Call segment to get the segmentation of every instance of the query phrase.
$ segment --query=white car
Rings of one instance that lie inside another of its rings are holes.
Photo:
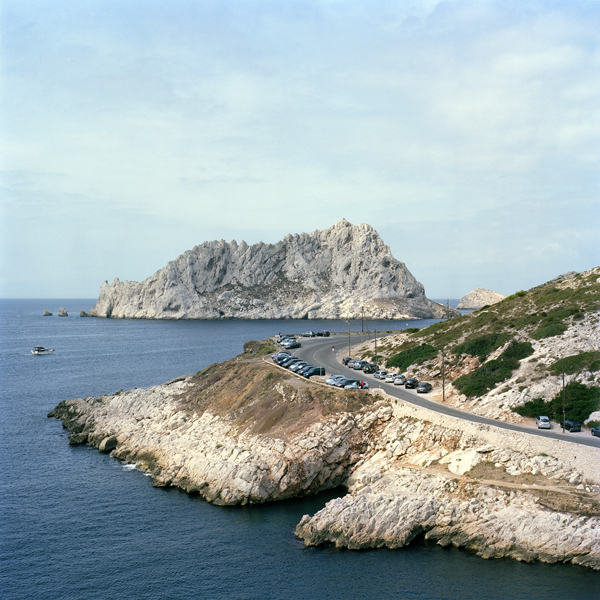
[[[536,417],[536,422],[538,429],[551,429],[551,425],[550,420],[547,416],[538,416],[540,417]]]
[[[388,373],[385,378],[385,382],[388,383],[393,383],[396,376],[396,374],[394,373]]]

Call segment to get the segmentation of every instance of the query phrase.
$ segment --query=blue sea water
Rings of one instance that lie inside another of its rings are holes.
[[[442,548],[419,541],[401,550],[346,551],[330,547],[306,548],[292,533],[303,514],[313,514],[341,490],[308,498],[259,506],[219,508],[178,491],[153,488],[149,477],[90,447],[70,447],[60,422],[45,416],[61,400],[154,385],[239,354],[247,339],[261,339],[280,331],[289,332],[323,328],[341,332],[348,331],[345,321],[141,321],[79,318],[79,310],[92,307],[94,300],[0,300],[0,597],[4,599],[214,599],[240,600],[267,599],[391,599],[456,600],[557,598],[578,600],[599,599],[600,574],[572,565],[526,564],[511,560],[486,561],[464,550]],[[370,331],[403,328],[407,323],[369,322]],[[54,355],[34,356],[29,353],[35,344],[57,349]],[[57,318],[59,305],[68,309],[70,317]],[[41,317],[45,307],[54,313],[54,317]],[[353,331],[361,329],[360,320],[351,324]]]

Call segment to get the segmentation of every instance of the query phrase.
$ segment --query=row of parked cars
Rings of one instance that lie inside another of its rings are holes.
[[[367,382],[346,377],[342,375],[333,375],[325,379],[325,383],[332,386],[340,388],[349,389],[368,389],[369,386]]]
[[[404,375],[387,371],[383,369],[378,369],[376,365],[364,361],[353,359],[350,357],[343,357],[342,362],[347,366],[356,370],[362,370],[366,373],[373,373],[375,378],[387,383],[391,383],[395,385],[404,385],[406,389],[416,389],[417,393],[429,393],[432,389],[432,385],[428,382],[420,382],[415,378],[406,378]]]
[[[300,334],[301,337],[328,337],[330,336],[330,332],[325,330],[321,331],[315,332],[310,331],[306,332]]]
[[[295,373],[310,379],[311,376],[323,376],[326,374],[324,368],[313,365],[301,360],[300,358],[293,356],[288,350],[282,350],[272,355],[272,358],[275,363]]]

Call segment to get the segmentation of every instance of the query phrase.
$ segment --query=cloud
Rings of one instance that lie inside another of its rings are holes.
[[[103,280],[110,261],[140,278],[163,266],[154,261],[212,238],[275,242],[287,233],[326,228],[343,216],[412,243],[406,263],[418,278],[424,272],[440,298],[453,280],[440,273],[437,257],[452,244],[455,263],[472,280],[494,272],[507,288],[536,274],[540,257],[528,249],[545,246],[546,270],[564,266],[544,239],[559,239],[565,232],[565,213],[584,218],[586,232],[598,215],[599,96],[598,5],[586,2],[394,2],[388,1],[218,2],[163,1],[123,2],[118,0],[7,2],[3,5],[3,209],[6,229],[24,228],[24,235],[4,244],[5,280],[1,287],[22,295],[10,282],[16,270],[36,267],[11,258],[23,255],[24,240],[46,235],[50,225],[58,237],[73,236],[74,221],[49,218],[55,214],[80,215],[94,247],[113,239],[99,267],[88,266],[89,279]],[[599,259],[598,250],[575,233],[560,243],[574,270]],[[55,259],[54,278],[68,291],[71,278]],[[131,233],[136,252],[127,252],[127,243],[115,243],[113,232]],[[514,251],[517,259],[509,275],[500,274],[504,256]],[[424,245],[424,230],[436,234]]]

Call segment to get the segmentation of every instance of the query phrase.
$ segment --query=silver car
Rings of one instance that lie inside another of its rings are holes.
[[[547,416],[540,416],[536,417],[536,422],[538,429],[551,429],[551,425],[550,420]]]

